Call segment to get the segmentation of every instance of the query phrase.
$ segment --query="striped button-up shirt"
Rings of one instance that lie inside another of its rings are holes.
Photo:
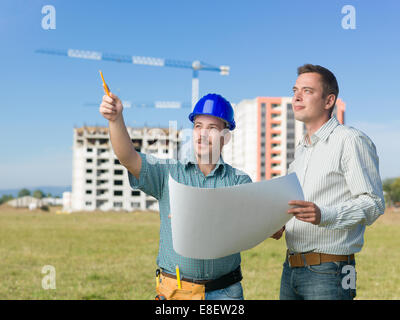
[[[142,159],[142,165],[139,180],[135,178],[132,174],[128,172],[130,184],[133,189],[139,189],[148,194],[154,197],[159,201],[160,219],[160,230],[159,251],[157,259],[157,264],[167,272],[175,274],[175,266],[178,265],[180,269],[180,274],[185,277],[195,279],[216,279],[236,269],[240,264],[241,260],[240,253],[216,259],[194,259],[181,256],[174,251],[172,242],[171,219],[167,217],[170,213],[169,190],[168,179],[170,174],[177,181],[183,184],[203,188],[217,188],[247,183],[251,183],[251,178],[241,171],[236,169],[225,163],[221,156],[212,172],[206,176],[199,169],[196,159],[192,153],[183,160],[178,161],[174,159],[158,159],[153,156],[139,153]]]
[[[321,221],[319,225],[315,225],[298,220],[294,216],[286,225],[286,241],[289,251],[298,253],[311,251],[330,254],[345,255],[359,252],[363,246],[365,226],[372,224],[384,211],[385,207],[382,186],[378,166],[378,158],[374,144],[366,135],[357,129],[342,125],[333,117],[316,132],[310,138],[309,144],[305,136],[296,148],[294,161],[290,164],[289,172],[296,172],[303,190],[305,201],[314,202],[321,210]]]

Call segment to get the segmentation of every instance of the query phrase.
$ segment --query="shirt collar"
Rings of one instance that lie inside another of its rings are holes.
[[[316,131],[310,138],[311,145],[313,145],[319,141],[325,141],[337,126],[340,124],[335,116],[332,116],[329,120]],[[307,133],[306,133],[300,143],[306,146],[310,145],[307,141]]]
[[[226,170],[226,164],[223,159],[222,155],[221,154],[216,164],[216,167],[211,171],[210,175],[213,175],[219,168],[221,171],[222,176],[225,176]],[[183,162],[185,166],[185,168],[187,168],[191,165],[197,165],[198,163],[194,153],[194,151],[190,152],[189,152],[183,160]]]

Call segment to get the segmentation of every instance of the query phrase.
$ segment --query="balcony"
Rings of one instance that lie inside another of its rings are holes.
[[[281,140],[272,139],[270,142],[271,144],[277,146],[275,145],[280,145],[281,144]]]
[[[96,192],[96,196],[99,198],[108,198],[108,197],[110,193],[109,194],[109,189],[97,189]]]
[[[271,161],[279,161],[279,164],[282,160],[282,157],[279,155],[274,154],[274,155],[271,156]]]
[[[271,154],[279,154],[280,155],[281,154],[281,150],[279,148],[273,149],[275,148],[271,149]]]
[[[105,168],[109,167],[110,163],[109,159],[98,159],[97,162],[97,167],[101,169],[101,168]]]
[[[98,158],[110,158],[111,156],[111,154],[109,150],[108,149],[100,148],[97,150],[97,154]]]
[[[99,169],[101,170],[97,170],[96,175],[97,179],[102,179],[100,180],[109,179],[111,177],[110,173],[108,169]]]
[[[97,180],[96,183],[97,188],[104,188],[106,189],[110,187],[110,183],[109,180]]]

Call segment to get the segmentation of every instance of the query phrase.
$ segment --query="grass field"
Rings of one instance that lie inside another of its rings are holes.
[[[4,205],[0,209],[0,299],[154,299],[154,280],[155,262],[158,249],[159,218],[157,213],[151,212],[121,213],[110,212],[104,213],[74,213],[67,215],[55,214],[55,208],[48,212],[13,209]],[[367,228],[364,247],[361,253],[356,255],[357,267],[357,299],[400,299],[400,213],[388,210],[375,224]],[[255,248],[242,253],[243,288],[246,299],[278,299],[281,271],[286,249],[284,239],[277,241],[269,239]],[[42,279],[47,275],[41,273],[44,265],[54,266],[56,271],[56,290],[43,290]]]

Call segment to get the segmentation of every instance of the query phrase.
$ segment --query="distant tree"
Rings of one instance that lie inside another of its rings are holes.
[[[4,203],[10,200],[14,199],[15,198],[11,195],[3,195],[0,199],[0,204]]]
[[[47,193],[46,197],[51,198],[52,196],[52,194],[51,193]]]
[[[393,183],[391,185],[391,200],[394,202],[400,202],[400,176],[399,178],[395,179]]]
[[[24,188],[25,189],[21,189],[18,193],[18,197],[22,197],[31,195],[31,193],[28,189]]]
[[[396,178],[393,178],[387,179],[383,181],[383,190],[385,193],[385,201],[387,206],[391,206],[395,203],[400,201],[400,177]]]
[[[33,197],[37,198],[38,199],[42,199],[44,197],[44,193],[40,190],[38,190],[38,189],[33,192]]]
[[[390,207],[391,206],[393,205],[392,198],[392,192],[391,185],[394,181],[396,179],[392,178],[387,178],[389,179],[385,179],[382,184],[383,186],[384,195],[385,199],[386,206]]]

